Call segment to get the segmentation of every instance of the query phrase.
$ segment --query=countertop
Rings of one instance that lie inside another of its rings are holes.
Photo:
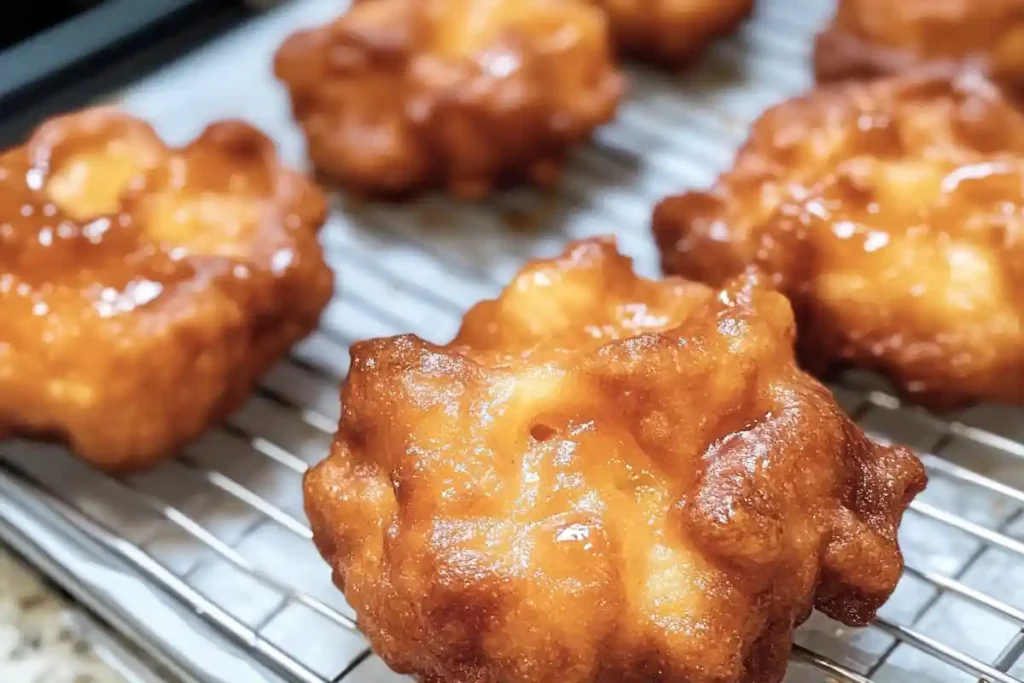
[[[0,543],[0,680],[4,683],[124,683],[124,679],[98,657],[89,644],[76,634],[71,617],[71,607],[62,595]]]

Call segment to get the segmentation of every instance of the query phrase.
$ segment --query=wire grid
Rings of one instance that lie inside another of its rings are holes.
[[[482,297],[492,296],[526,258],[556,252],[567,239],[613,231],[644,273],[654,275],[657,263],[646,225],[651,202],[682,187],[706,185],[729,161],[749,122],[766,106],[809,85],[806,63],[811,35],[831,10],[826,4],[763,0],[757,16],[737,37],[716,47],[701,70],[681,82],[656,73],[634,71],[632,95],[615,123],[599,131],[595,144],[577,154],[557,198],[514,192],[490,206],[457,206],[432,197],[408,206],[336,205],[324,234],[325,248],[340,277],[340,290],[325,313],[322,327],[270,373],[246,406],[175,461],[152,473],[115,479],[96,473],[54,447],[27,443],[4,445],[0,466],[33,485],[61,515],[290,682],[385,681],[395,678],[369,650],[342,595],[330,585],[327,568],[314,551],[301,509],[299,479],[309,465],[324,457],[339,415],[337,387],[347,370],[349,344],[363,338],[411,331],[438,342],[451,336],[464,309]],[[980,409],[948,422],[905,406],[870,378],[851,374],[835,388],[844,407],[876,438],[908,443],[922,453],[933,483],[912,506],[900,536],[908,559],[905,579],[873,627],[849,630],[816,614],[799,632],[787,681],[960,681],[1024,682],[1024,460],[1024,428],[1020,410]],[[306,0],[205,51],[126,97],[126,106],[154,121],[166,138],[188,137],[206,120],[242,112],[276,137],[286,158],[299,161],[302,149],[281,99],[254,107],[255,92],[276,92],[262,71],[235,75],[240,64],[259,63],[289,30],[336,13],[336,0]],[[196,81],[198,69],[218,85],[217,96],[172,103],[158,93]]]
[[[1022,457],[1024,445],[988,430],[958,422],[946,422],[902,406],[893,396],[878,390],[851,389],[861,378],[854,378],[837,389],[852,413],[870,428],[871,415],[897,415],[926,425],[933,440],[932,454],[923,456],[932,477],[959,487],[979,489],[1007,501],[1013,508],[994,529],[920,499],[911,506],[911,514],[940,524],[980,542],[954,573],[948,574],[908,562],[907,576],[934,587],[935,593],[917,611],[922,616],[945,594],[1004,618],[1017,629],[993,661],[985,661],[958,649],[959,644],[941,641],[913,624],[919,617],[902,623],[882,616],[873,628],[894,638],[884,653],[866,672],[837,659],[798,645],[793,658],[844,681],[870,681],[902,642],[981,680],[1005,682],[1020,681],[1019,674],[1006,674],[1024,650],[1024,611],[962,580],[984,553],[996,548],[1024,559],[1024,542],[1006,532],[1021,519],[1024,492],[936,455],[960,437],[972,446],[997,451],[1010,458]],[[173,501],[148,491],[143,477],[108,482],[144,510],[152,512],[231,565],[280,596],[277,604],[250,627],[243,618],[224,609],[173,574],[153,549],[161,534],[135,543],[106,528],[97,533],[114,552],[230,634],[253,647],[255,652],[298,681],[335,681],[362,665],[369,654],[363,646],[348,652],[352,660],[333,677],[261,635],[261,629],[294,605],[301,605],[344,630],[357,633],[350,612],[290,586],[286,579],[252,561],[196,516],[192,516]],[[273,377],[289,381],[285,386],[270,381],[254,398],[309,429],[330,437],[337,416],[323,413],[309,397],[311,382],[296,382],[303,373],[311,379],[337,378],[335,370],[299,356],[281,365]],[[181,470],[250,510],[267,522],[306,543],[311,538],[307,524],[296,514],[270,500],[242,478],[217,468],[200,454],[188,453],[178,463]],[[299,475],[308,467],[305,460],[291,452],[291,447],[255,434],[246,419],[233,418],[222,433],[247,442],[254,457],[263,458],[271,470],[284,470]],[[87,516],[93,524],[102,516],[74,501],[48,478],[31,472],[23,459],[37,457],[41,448],[23,443],[20,464],[4,463],[41,488],[66,502],[71,519]],[[333,358],[343,358],[348,337],[333,328],[324,328],[316,343],[331,347]],[[394,322],[388,309],[366,305],[363,312],[386,324]],[[185,572],[185,578],[196,577],[193,569]]]

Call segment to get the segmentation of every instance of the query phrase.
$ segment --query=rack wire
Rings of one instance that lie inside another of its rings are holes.
[[[809,86],[806,62],[811,36],[831,10],[827,4],[763,0],[757,16],[737,37],[716,47],[702,69],[682,80],[634,70],[632,95],[616,123],[599,131],[595,145],[578,154],[557,198],[516,192],[489,206],[465,206],[432,197],[408,206],[346,205],[339,199],[322,240],[341,283],[319,329],[269,374],[246,406],[175,461],[154,472],[121,478],[102,476],[55,447],[22,442],[0,445],[0,484],[30,491],[25,510],[46,510],[71,535],[78,534],[123,569],[108,579],[116,583],[131,575],[187,611],[195,622],[271,674],[250,680],[377,683],[398,680],[369,650],[342,595],[331,586],[327,568],[315,553],[301,508],[299,479],[307,467],[325,455],[338,418],[338,386],[347,369],[349,344],[365,337],[413,332],[436,342],[451,336],[464,309],[483,296],[492,296],[526,257],[554,253],[566,239],[613,231],[644,272],[655,274],[655,256],[646,227],[650,204],[668,191],[707,184],[729,161],[749,122],[768,104]],[[907,573],[891,601],[869,629],[849,630],[816,614],[799,632],[787,681],[887,682],[907,680],[1024,683],[1024,412],[984,407],[944,420],[903,404],[870,377],[849,375],[834,387],[843,406],[877,439],[906,442],[921,452],[933,483],[912,506],[900,536],[907,558]],[[188,138],[207,119],[242,113],[276,136],[285,157],[301,160],[301,145],[288,119],[287,106],[260,65],[287,32],[335,14],[336,0],[293,2],[127,92],[124,105],[154,121],[166,137]],[[169,636],[133,634],[156,654],[169,649]],[[126,629],[153,617],[124,599]],[[0,509],[0,521],[14,526],[18,510]],[[191,99],[168,100],[166,92],[191,92]],[[246,673],[226,680],[249,681]]]

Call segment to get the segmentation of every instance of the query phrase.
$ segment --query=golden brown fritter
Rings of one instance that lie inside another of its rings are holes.
[[[330,457],[306,475],[306,508],[317,544],[376,651],[398,672],[415,673],[426,683],[581,683],[602,682],[773,683],[783,676],[794,627],[815,607],[850,624],[866,623],[894,589],[903,565],[895,534],[902,512],[926,481],[921,464],[909,450],[874,445],[841,412],[828,392],[794,365],[792,312],[784,297],[742,277],[719,291],[674,277],[659,283],[638,278],[609,239],[573,243],[560,258],[534,262],[519,274],[500,297],[472,308],[454,342],[439,347],[409,335],[363,342],[352,347],[352,368],[342,391],[343,415]]]
[[[820,81],[892,75],[914,69],[926,69],[933,73],[953,74],[965,68],[980,70],[999,82],[1024,93],[1024,0],[840,0],[834,22],[817,37],[814,59],[816,74]]]
[[[713,41],[735,30],[740,23],[750,15],[754,7],[754,0],[591,0],[606,10],[610,28],[616,42],[624,54],[657,63],[669,67],[679,67],[691,61]]]
[[[806,366],[821,373],[834,364],[855,364],[883,372],[916,401],[939,410],[981,400],[1024,403],[1024,160],[1024,119],[986,82],[916,76],[823,89],[773,108],[758,121],[734,165],[710,192],[693,192],[665,200],[654,213],[654,228],[666,272],[720,284],[752,265],[764,270],[793,303],[797,315],[801,356]]]
[[[356,3],[334,23],[292,35],[276,55],[275,72],[290,90],[295,117],[305,131],[309,155],[320,172],[356,190],[380,194],[399,194],[439,185],[462,197],[480,197],[498,185],[525,179],[546,186],[559,178],[567,152],[613,115],[624,86],[613,63],[604,15],[585,0],[375,0]]]
[[[0,154],[0,436],[28,436],[65,441],[84,458],[106,469],[144,468],[173,453],[243,401],[257,377],[314,326],[332,291],[332,281],[315,236],[325,217],[325,198],[307,179],[278,165],[272,143],[249,125],[234,121],[217,123],[184,148],[167,148],[146,123],[110,109],[91,109],[47,121],[21,146]]]

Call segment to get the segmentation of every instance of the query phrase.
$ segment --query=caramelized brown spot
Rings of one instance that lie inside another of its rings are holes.
[[[1016,96],[1024,92],[1024,0],[903,0],[897,3],[886,0],[840,0],[835,20],[817,38],[814,57],[815,70],[819,81],[871,78],[921,70],[949,76],[961,71],[978,71],[1004,85]]]
[[[754,9],[754,0],[589,0],[605,10],[615,41],[625,55],[651,61],[667,67],[679,67],[693,61],[712,41],[733,31]]]

